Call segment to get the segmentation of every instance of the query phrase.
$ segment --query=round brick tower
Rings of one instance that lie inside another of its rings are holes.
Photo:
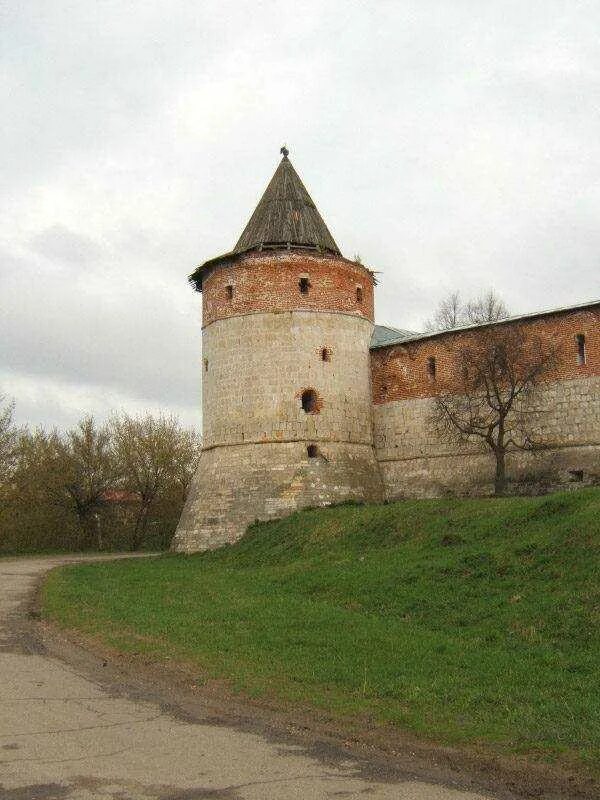
[[[173,550],[190,552],[214,548],[238,540],[252,521],[280,517],[302,507],[327,505],[348,500],[380,500],[384,494],[373,448],[369,344],[373,328],[373,274],[362,265],[344,258],[289,160],[287,151],[282,147],[283,158],[249,222],[233,251],[204,263],[190,278],[203,297],[202,377],[203,381],[203,447],[200,463],[172,544]]]

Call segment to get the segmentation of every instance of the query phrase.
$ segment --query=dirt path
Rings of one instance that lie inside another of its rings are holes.
[[[428,780],[416,780],[414,774],[423,775],[423,765],[414,771],[407,768],[410,754],[404,753],[404,760],[359,756],[351,750],[297,731],[267,723],[264,718],[218,715],[207,698],[177,696],[176,687],[154,683],[138,669],[133,677],[125,664],[107,663],[96,655],[54,635],[45,638],[28,614],[31,598],[43,573],[73,558],[47,557],[0,560],[0,797],[4,800],[48,800],[68,797],[74,800],[149,798],[160,800],[197,800],[216,797],[226,800],[310,800],[320,798],[367,798],[376,800],[468,800],[515,797],[507,788],[480,793],[463,788],[477,784],[447,770],[445,777],[432,756]]]

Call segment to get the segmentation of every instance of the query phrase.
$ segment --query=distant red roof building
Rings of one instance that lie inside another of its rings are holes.
[[[139,493],[127,491],[127,490],[110,489],[102,493],[101,498],[105,503],[135,503],[140,501]]]

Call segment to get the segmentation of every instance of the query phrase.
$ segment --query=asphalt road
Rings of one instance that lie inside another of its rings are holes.
[[[342,752],[320,756],[318,750],[221,724],[184,718],[158,703],[124,695],[85,674],[85,670],[45,654],[30,631],[26,605],[42,573],[70,559],[59,557],[0,559],[0,799],[5,800],[48,800],[63,798],[78,800],[149,798],[157,800],[199,800],[206,797],[230,800],[317,800],[322,798],[384,800],[482,800],[491,797],[396,776],[381,778]]]

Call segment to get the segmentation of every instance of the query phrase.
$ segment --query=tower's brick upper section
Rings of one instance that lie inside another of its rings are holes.
[[[357,263],[349,261],[339,256],[298,251],[276,251],[252,252],[231,260],[218,263],[204,278],[202,289],[203,299],[203,327],[219,319],[253,313],[275,313],[300,310],[344,313],[363,317],[372,322],[374,317],[373,276],[369,270]]]

